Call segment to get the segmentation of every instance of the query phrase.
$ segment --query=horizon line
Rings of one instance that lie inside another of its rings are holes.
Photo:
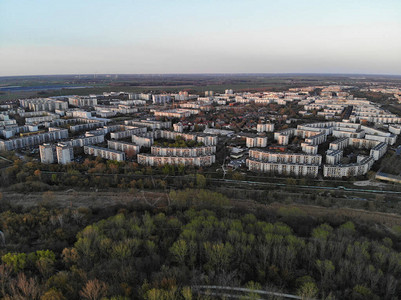
[[[287,72],[282,73],[278,72],[273,73],[253,72],[214,72],[209,73],[205,72],[197,73],[188,73],[182,72],[184,73],[68,73],[50,74],[12,75],[0,75],[0,78],[15,77],[31,77],[48,76],[46,77],[55,76],[101,76],[132,75],[138,75],[142,76],[145,75],[150,76],[155,75],[159,76],[184,75],[272,75],[293,75],[298,76],[302,75],[325,76],[323,75],[342,76],[384,76],[401,77],[401,74],[381,73],[342,73],[308,72],[304,73],[294,72],[295,73]]]

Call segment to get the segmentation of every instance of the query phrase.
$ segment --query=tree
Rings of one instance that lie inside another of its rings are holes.
[[[201,174],[196,174],[196,183],[198,188],[204,188],[206,185],[206,180],[205,176],[204,176]]]
[[[12,272],[12,268],[10,265],[4,264],[0,264],[0,291],[2,296],[5,296],[6,294],[6,286],[8,286],[10,281]]]
[[[8,253],[2,256],[2,261],[6,264],[12,267],[13,271],[16,273],[24,269],[27,263],[27,255],[24,253]]]
[[[41,300],[66,300],[66,299],[61,292],[57,291],[57,290],[53,288],[47,291],[41,296]]]
[[[12,282],[11,287],[11,293],[12,299],[22,299],[20,300],[30,299],[34,300],[39,298],[40,288],[38,284],[35,279],[31,278],[28,279],[24,273],[19,273],[17,279]]]
[[[313,299],[317,296],[318,292],[317,284],[311,281],[310,282],[306,282],[300,286],[300,287],[297,291],[297,295],[301,296],[303,300],[304,299],[306,300],[309,299]]]
[[[92,280],[87,281],[87,282],[83,288],[79,293],[79,295],[85,299],[92,300],[99,300],[106,296],[108,288],[106,283],[103,282],[96,279]]]
[[[187,256],[188,250],[187,244],[185,240],[180,239],[174,243],[170,249],[170,252],[174,257],[178,263],[178,264],[183,265],[185,261],[185,257]]]

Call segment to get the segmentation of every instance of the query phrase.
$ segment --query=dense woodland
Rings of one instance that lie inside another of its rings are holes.
[[[211,191],[190,189],[169,192],[170,203],[155,208],[140,204],[99,209],[93,208],[58,208],[47,206],[25,209],[1,201],[0,230],[4,233],[5,245],[0,239],[0,298],[9,299],[215,299],[210,296],[197,294],[195,287],[201,285],[213,285],[254,288],[300,295],[306,298],[329,299],[398,299],[401,294],[401,237],[399,225],[389,229],[377,224],[360,223],[338,216],[314,218],[296,209],[282,208],[276,211],[246,210],[233,206],[225,196]]]

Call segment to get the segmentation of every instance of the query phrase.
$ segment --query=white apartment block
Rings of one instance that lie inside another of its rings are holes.
[[[94,122],[89,122],[81,124],[73,125],[70,126],[69,129],[72,132],[77,132],[86,130],[90,130],[102,127],[105,125],[105,122],[98,122],[94,120],[92,121]]]
[[[192,115],[193,114],[198,114],[199,112],[199,110],[193,109],[172,109],[170,110],[162,111],[158,111],[154,110],[153,112],[155,117],[162,117],[175,118],[179,118],[179,119],[188,117]]]
[[[57,160],[59,164],[67,164],[71,162],[73,160],[74,156],[73,152],[73,148],[64,143],[58,143],[56,146],[56,152]]]
[[[157,130],[155,133],[155,138],[158,139],[158,138],[174,140],[178,137],[180,137],[185,140],[191,140],[196,141],[200,143],[202,142],[203,144],[207,146],[212,145],[217,145],[218,140],[218,136],[213,136],[201,133],[193,134],[195,133],[182,133],[173,131],[163,130]]]
[[[396,142],[397,136],[392,134],[391,136],[380,136],[372,134],[366,134],[365,137],[365,139],[373,140],[386,143],[390,145],[392,145]]]
[[[372,148],[370,151],[370,156],[371,156],[375,159],[373,160],[378,160],[386,153],[387,149],[387,143],[382,142]]]
[[[155,133],[155,137],[156,139],[160,138],[165,139],[176,140],[178,136],[185,140],[191,140],[196,141],[196,135],[191,133],[182,133],[173,131],[163,130],[157,130]]]
[[[343,156],[343,151],[339,149],[337,150],[330,150],[330,149],[326,151],[326,164],[330,165],[334,165],[339,164]]]
[[[343,137],[345,138],[340,138],[334,141],[329,144],[329,149],[332,150],[342,150],[348,146],[350,142],[350,139],[347,137]]]
[[[143,120],[138,121],[134,120],[128,120],[124,121],[125,126],[126,125],[130,125],[143,127],[144,126],[148,128],[153,130],[160,129],[167,129],[171,128],[172,125],[171,121],[167,121],[163,122],[164,121]]]
[[[52,99],[50,98],[37,98],[35,99],[20,99],[19,102],[21,107],[28,108],[29,110],[38,111],[48,111],[53,112],[56,110],[62,110],[64,111],[68,109],[68,103],[64,101]]]
[[[88,145],[92,145],[102,143],[105,141],[104,135],[89,135],[88,133],[88,135],[82,138],[78,138],[69,140],[70,141],[66,141],[63,143],[71,147],[83,147]]]
[[[274,99],[262,98],[258,99],[256,99],[255,102],[255,104],[266,105],[267,105],[274,102]]]
[[[162,94],[158,95],[152,95],[152,100],[153,104],[163,104],[171,102],[171,96],[169,95]]]
[[[249,152],[249,157],[264,162],[269,162],[290,163],[297,164],[316,165],[320,165],[322,162],[322,155],[313,155],[302,153],[284,153],[274,152],[256,149],[251,149]]]
[[[283,145],[288,145],[289,143],[289,139],[295,135],[295,129],[293,128],[289,128],[291,129],[280,130],[282,131],[276,132],[274,134],[274,139],[277,140],[278,144]]]
[[[69,146],[63,143],[58,143],[57,145],[46,143],[45,143],[39,146],[39,148],[41,161],[42,163],[51,164],[56,162],[56,161],[60,164],[66,164],[70,163],[73,159],[74,158],[73,151],[72,147]]]
[[[155,166],[160,166],[168,164],[171,165],[196,166],[200,167],[201,166],[209,166],[215,163],[215,155],[209,155],[193,157],[188,157],[166,156],[157,156],[150,154],[138,154],[137,157],[138,163],[142,165]]]
[[[380,141],[373,140],[367,139],[354,138],[350,138],[349,141],[349,146],[361,149],[369,149],[374,147],[380,143]]]
[[[202,143],[206,146],[216,146],[218,142],[218,137],[216,136],[212,136],[200,133],[199,132],[196,136],[196,140],[198,143]]]
[[[106,148],[103,148],[95,146],[84,146],[84,153],[89,155],[98,156],[108,160],[123,161],[125,160],[125,154],[124,152]]]
[[[354,132],[349,130],[333,130],[333,136],[339,138],[347,137],[350,138],[362,138],[365,136],[365,132],[361,130],[359,131]]]
[[[370,156],[360,159],[357,163],[342,165],[341,164],[335,165],[323,165],[323,177],[332,177],[336,178],[356,176],[365,175],[370,169],[374,162],[374,158]]]
[[[151,149],[151,153],[152,155],[161,156],[171,156],[188,157],[192,157],[210,155],[214,154],[216,151],[216,146],[205,146],[189,148],[170,147],[166,147],[152,146]]]
[[[132,143],[116,141],[112,140],[108,140],[108,148],[111,149],[125,152],[126,154],[135,155],[140,152],[140,146],[137,145]]]
[[[180,122],[173,125],[173,130],[176,132],[182,133],[184,129],[184,127],[182,123]]]
[[[76,118],[81,118],[88,119],[92,117],[92,113],[90,112],[85,111],[81,110],[71,110],[66,112],[66,116]]]
[[[97,105],[97,98],[93,97],[82,97],[76,96],[74,97],[69,97],[68,99],[68,103],[73,106],[80,107],[93,107]]]
[[[261,137],[257,136],[255,137],[246,137],[246,147],[251,148],[256,147],[263,148],[267,146],[267,137]]]
[[[326,134],[322,132],[315,135],[309,137],[305,139],[305,143],[307,143],[311,145],[318,145],[325,142],[327,138],[327,136]]]
[[[8,140],[0,140],[0,150],[5,151],[9,151],[26,147],[31,147],[36,146],[43,143],[56,141],[68,138],[68,129],[49,128],[49,132],[35,134]]]
[[[51,164],[55,162],[55,156],[54,145],[47,143],[43,143],[45,144],[39,145],[39,150],[40,154],[41,162],[47,164]]]
[[[140,147],[140,148],[145,147],[150,147],[152,146],[154,142],[154,138],[150,136],[143,136],[133,135],[132,138],[132,142]]]
[[[391,124],[388,129],[390,133],[397,135],[400,135],[401,133],[401,126],[399,125]]]
[[[274,132],[274,123],[265,123],[263,124],[257,124],[257,132]]]
[[[248,158],[246,162],[249,171],[262,172],[277,174],[289,175],[296,176],[302,176],[317,177],[318,173],[319,165],[308,165],[291,163],[267,162],[258,160],[253,158]]]
[[[6,120],[0,121],[0,126],[6,126],[13,125],[17,125],[17,123],[15,119],[10,119],[12,120]]]
[[[312,145],[309,143],[301,143],[301,145],[302,151],[308,154],[313,154],[313,155],[317,154],[318,150],[318,145]]]
[[[31,124],[35,124],[39,123],[48,122],[53,120],[59,118],[59,115],[54,114],[50,114],[48,115],[33,117],[31,117],[25,118],[25,123],[26,125]]]
[[[146,127],[142,127],[126,126],[122,125],[124,126],[124,130],[110,133],[111,140],[112,139],[121,139],[144,133],[148,132]]]

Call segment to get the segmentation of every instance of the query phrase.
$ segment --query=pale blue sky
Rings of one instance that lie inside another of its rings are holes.
[[[0,0],[0,76],[40,74],[121,73],[329,73],[401,74],[401,0],[198,0],[148,0],[144,1],[126,0]]]

